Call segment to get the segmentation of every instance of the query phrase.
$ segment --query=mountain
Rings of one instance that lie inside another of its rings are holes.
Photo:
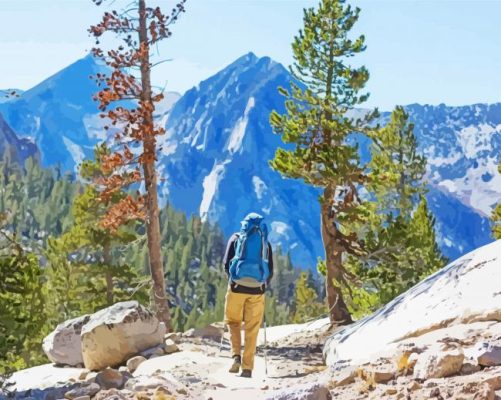
[[[0,113],[0,153],[2,161],[7,162],[14,162],[20,165],[24,165],[25,160],[30,157],[39,158],[39,153],[35,144],[29,140],[24,138],[19,138],[6,122]]]
[[[311,265],[321,253],[321,245],[318,232],[319,207],[316,199],[318,195],[317,191],[302,185],[299,181],[285,179],[269,167],[268,162],[281,142],[280,138],[272,133],[268,121],[269,112],[273,109],[283,109],[283,100],[276,90],[277,86],[288,86],[290,77],[284,67],[267,57],[259,58],[251,53],[242,57],[220,72],[187,92],[174,106],[168,118],[165,135],[162,140],[162,155],[159,160],[166,183],[163,193],[174,206],[190,213],[196,213],[212,222],[217,221],[227,235],[239,229],[239,222],[246,213],[255,210],[269,216],[271,230],[270,241],[290,250],[296,262],[303,266]]]
[[[93,97],[98,90],[96,83],[89,77],[100,73],[104,73],[108,71],[107,67],[99,62],[90,54],[70,65],[14,99],[0,105],[0,110],[14,130],[23,136],[32,138],[41,150],[42,156],[42,162],[43,166],[59,165],[65,170],[76,171],[77,166],[84,159],[92,157],[95,144],[105,139],[106,135],[103,128],[107,121],[99,117],[99,111]],[[164,100],[158,105],[157,118],[164,118],[173,103],[181,96],[176,93],[166,93]]]
[[[484,216],[489,216],[493,207],[501,198],[501,176],[498,172],[498,166],[501,161],[501,103],[488,105],[480,104],[458,107],[451,107],[443,104],[436,106],[412,104],[406,107],[411,119],[414,123],[421,150],[428,159],[428,179],[431,185],[457,198],[464,204]]]
[[[283,97],[278,94],[276,86],[288,86],[292,78],[285,68],[266,57],[260,59],[250,52],[188,92],[175,104],[168,118],[160,163],[166,182],[163,193],[173,205],[189,213],[197,213],[211,221],[217,221],[228,235],[238,228],[240,219],[247,212],[255,210],[270,216],[272,229],[271,241],[292,251],[293,259],[300,265],[314,266],[317,257],[322,255],[318,206],[318,192],[295,180],[285,179],[270,169],[268,163],[278,146],[283,146],[279,136],[273,135],[268,122],[271,109],[283,110]],[[413,104],[406,107],[414,124],[421,151],[428,157],[429,205],[435,216],[439,245],[447,257],[454,259],[471,250],[492,241],[488,217],[492,205],[501,200],[501,179],[496,170],[501,154],[501,104],[458,107],[434,106]],[[390,115],[382,112],[381,123],[386,121]]]
[[[0,105],[0,110],[4,115],[6,120],[19,135],[31,137],[40,148],[42,165],[46,166],[59,164],[64,170],[73,170],[84,158],[91,157],[94,144],[102,139],[98,114],[97,104],[92,100],[92,96],[97,90],[96,83],[88,77],[102,71],[104,67],[97,64],[90,55],[67,67],[24,93],[17,99]]]
[[[410,119],[414,124],[414,130],[417,137],[420,151],[427,159],[427,178],[430,191],[427,195],[430,207],[436,217],[439,244],[443,251],[449,258],[454,259],[477,247],[484,245],[492,241],[489,219],[492,209],[501,199],[501,177],[497,169],[501,159],[501,103],[453,107],[442,104],[437,106],[413,104],[405,107]],[[389,113],[383,113],[382,122],[389,118]]]
[[[163,203],[169,201],[175,207],[188,213],[196,213],[213,222],[218,222],[227,236],[238,229],[242,216],[253,209],[268,216],[271,228],[270,241],[291,251],[294,261],[300,266],[315,266],[317,257],[323,255],[320,234],[318,191],[306,186],[298,180],[286,179],[268,167],[277,147],[283,146],[280,137],[272,133],[268,120],[271,109],[283,110],[284,98],[277,92],[277,86],[288,86],[292,78],[284,67],[267,57],[260,59],[250,52],[184,94],[168,93],[156,113],[157,122],[166,126],[166,134],[159,138],[161,149],[158,166],[162,180],[160,191]],[[413,122],[421,151],[428,157],[429,204],[436,217],[439,244],[445,255],[452,259],[491,241],[488,217],[493,204],[501,200],[501,176],[496,172],[501,154],[501,103],[489,105],[483,104],[460,107],[437,106],[413,104],[406,107]],[[14,99],[0,105],[0,113],[4,114],[6,121],[19,135],[32,137],[40,149],[43,165],[61,165],[64,170],[73,170],[83,158],[92,156],[92,147],[104,138],[103,121],[91,96],[96,92],[95,83],[87,77],[105,68],[88,55]],[[382,123],[390,117],[387,111],[381,118]],[[367,146],[361,150],[367,155]]]

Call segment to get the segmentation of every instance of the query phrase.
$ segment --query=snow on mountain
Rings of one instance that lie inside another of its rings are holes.
[[[96,83],[89,77],[107,71],[107,67],[99,62],[89,54],[50,77],[34,87],[22,93],[19,97],[4,103],[0,104],[0,110],[11,127],[22,137],[31,137],[41,150],[42,162],[43,166],[59,165],[65,170],[76,171],[78,165],[83,159],[93,157],[93,149],[96,143],[103,141],[107,137],[103,128],[107,123],[105,119],[100,118],[97,103],[93,100],[93,96],[98,90]],[[156,116],[165,122],[168,111],[179,97],[178,93],[166,93],[165,97],[156,110]]]
[[[175,105],[167,121],[167,131],[161,161],[168,184],[164,191],[175,206],[189,213],[197,213],[210,221],[220,223],[227,235],[238,228],[240,219],[248,211],[255,210],[268,216],[271,228],[270,239],[288,249],[292,249],[293,259],[301,265],[313,266],[322,253],[318,212],[318,193],[298,181],[285,179],[269,168],[269,162],[278,146],[283,146],[279,136],[273,135],[268,122],[271,109],[283,110],[283,99],[277,92],[277,86],[288,86],[291,77],[285,68],[266,57],[258,58],[250,53],[186,93]],[[421,151],[428,157],[429,205],[435,215],[439,245],[447,256],[452,259],[491,241],[488,217],[493,204],[501,200],[501,177],[496,173],[501,151],[501,105],[476,105],[464,107],[428,106],[414,104],[406,107],[414,124]],[[388,120],[389,113],[382,113],[382,121]],[[367,156],[367,142],[361,150]]]
[[[219,73],[187,92],[175,105],[171,111],[166,125],[167,133],[160,162],[164,168],[169,202],[188,213],[197,213],[210,222],[218,222],[227,235],[239,229],[240,221],[246,213],[253,211],[261,212],[267,217],[270,228],[270,241],[292,250],[293,259],[302,266],[312,266],[321,251],[317,224],[306,224],[301,220],[312,221],[318,220],[317,192],[297,181],[285,179],[270,168],[268,163],[281,143],[280,138],[272,133],[268,120],[270,109],[283,109],[283,100],[276,90],[277,86],[288,86],[290,77],[284,67],[268,58],[258,58],[250,52],[236,61]]]
[[[91,133],[94,125],[86,126],[90,121],[95,122],[94,116],[98,113],[97,105],[92,99],[92,95],[98,90],[94,81],[89,79],[89,75],[104,71],[104,67],[97,64],[93,58],[89,55],[55,74],[39,84],[23,93],[18,99],[0,105],[0,110],[4,115],[7,121],[20,136],[28,136],[33,138],[41,151],[42,164],[46,166],[59,164],[64,170],[73,170],[83,157],[92,157],[94,145],[98,140],[95,133],[88,134],[88,128]]]
[[[261,58],[249,53],[183,95],[167,93],[155,113],[157,122],[166,127],[166,134],[158,138],[160,152],[158,165],[162,202],[170,201],[174,206],[190,214],[195,213],[212,222],[218,222],[228,235],[239,228],[239,221],[248,211],[257,211],[266,215],[271,228],[270,241],[291,250],[294,261],[303,266],[315,266],[317,256],[323,255],[320,237],[318,192],[297,180],[283,178],[268,166],[278,146],[283,146],[279,136],[272,134],[268,116],[273,108],[283,112],[284,99],[277,91],[278,86],[288,86],[292,77],[284,67],[267,57]],[[448,257],[455,258],[491,240],[488,217],[493,205],[501,200],[501,177],[496,170],[501,154],[501,103],[489,105],[482,104],[460,107],[434,106],[413,104],[406,107],[415,126],[420,149],[428,157],[429,204],[436,217],[439,245]],[[91,157],[94,145],[105,139],[104,125],[92,96],[96,91],[95,82],[87,77],[105,69],[88,55],[14,99],[0,105],[0,111],[9,125],[22,137],[30,137],[39,146],[43,165],[60,165],[63,170],[74,170],[82,159]],[[365,159],[368,153],[367,142],[362,142],[361,153]],[[382,113],[382,121],[386,121],[390,113]]]
[[[428,178],[430,185],[458,199],[464,204],[486,217],[490,216],[493,206],[501,200],[501,176],[496,169],[501,161],[501,103],[491,105],[481,104],[458,107],[420,105],[414,104],[407,107],[411,119],[415,124],[415,131],[419,141],[421,151],[425,154],[428,160]]]

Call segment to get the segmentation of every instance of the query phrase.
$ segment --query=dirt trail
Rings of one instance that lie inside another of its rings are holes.
[[[267,350],[267,375],[264,355],[263,340],[264,335],[260,333],[260,341],[261,345],[258,349],[255,360],[255,365],[252,378],[242,378],[236,374],[231,374],[227,371],[231,363],[231,353],[229,348],[228,333],[226,333],[222,349],[217,341],[195,338],[183,338],[179,345],[181,352],[148,360],[139,366],[134,376],[146,376],[171,374],[179,381],[187,385],[192,394],[196,394],[197,398],[219,400],[240,398],[257,400],[264,399],[270,391],[318,380],[310,375],[323,370],[322,352],[322,345],[324,338],[318,331],[298,329],[297,325],[277,328],[269,328],[267,334],[268,343]]]

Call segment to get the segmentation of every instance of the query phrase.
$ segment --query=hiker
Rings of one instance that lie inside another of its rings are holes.
[[[254,213],[249,213],[241,223],[241,231],[232,235],[228,242],[223,262],[226,273],[229,279],[229,284],[225,299],[225,322],[229,328],[233,363],[229,371],[237,374],[242,366],[241,376],[251,378],[253,369],[257,338],[264,314],[265,304],[265,291],[273,274],[272,248],[267,239],[268,230],[261,215]],[[241,325],[244,321],[245,337],[243,359],[241,355]]]

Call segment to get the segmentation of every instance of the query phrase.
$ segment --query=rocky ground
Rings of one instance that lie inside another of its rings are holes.
[[[488,400],[501,399],[501,322],[490,321],[458,325],[432,331],[418,337],[400,342],[395,353],[385,354],[361,365],[338,364],[330,367],[323,365],[322,348],[326,337],[332,333],[325,321],[318,321],[319,328],[308,330],[306,325],[299,326],[302,330],[297,331],[295,326],[270,328],[268,332],[269,339],[267,350],[267,374],[265,374],[264,347],[259,347],[253,379],[246,379],[228,373],[227,369],[231,361],[226,332],[222,348],[217,337],[205,338],[193,331],[180,335],[167,334],[167,346],[157,347],[131,359],[119,368],[93,372],[80,368],[59,368],[52,366],[43,373],[54,375],[54,370],[60,369],[59,379],[66,380],[66,385],[60,392],[37,390],[19,393],[17,398],[26,398],[111,399],[165,400],[180,399],[253,399],[283,400],[302,399],[320,400],[329,399],[427,399]],[[26,370],[24,376],[18,375],[18,382],[35,378],[32,371]],[[220,327],[211,327],[211,335],[218,331]]]

